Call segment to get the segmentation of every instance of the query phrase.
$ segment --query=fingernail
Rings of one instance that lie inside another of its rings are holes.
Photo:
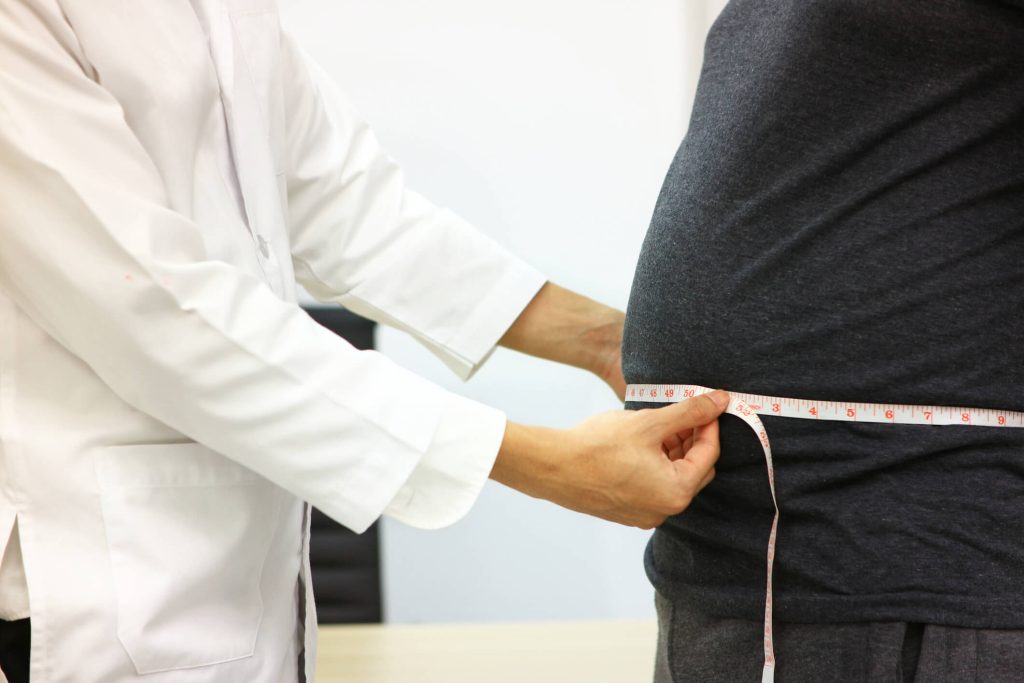
[[[723,408],[728,405],[730,398],[729,394],[725,391],[721,390],[717,390],[709,394],[711,398],[719,408]]]

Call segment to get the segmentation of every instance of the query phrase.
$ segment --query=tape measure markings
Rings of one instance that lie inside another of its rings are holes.
[[[943,426],[953,425],[1024,428],[1024,412],[984,408],[852,402],[788,398],[757,394],[730,392],[731,395],[742,401],[760,415],[836,421]],[[694,385],[647,384],[628,386],[627,398],[634,401],[667,403],[681,401],[707,391]]]
[[[1024,428],[1024,412],[982,408],[848,402],[788,398],[730,391],[730,402],[725,412],[739,417],[755,432],[764,452],[774,512],[766,556],[767,568],[764,622],[764,667],[762,673],[762,683],[770,683],[774,680],[775,658],[773,640],[773,569],[780,512],[775,487],[775,477],[771,446],[766,430],[758,415],[804,419],[849,422],[938,426],[980,426],[1002,428]],[[627,400],[639,402],[670,403],[679,402],[714,390],[703,386],[676,384],[637,384],[627,386]]]

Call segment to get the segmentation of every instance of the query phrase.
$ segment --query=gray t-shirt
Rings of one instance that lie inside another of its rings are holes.
[[[625,377],[632,383],[693,383],[751,393],[836,401],[967,406],[1024,410],[1024,2],[949,0],[732,0],[712,29],[689,130],[667,175],[638,265],[627,315],[624,354]],[[775,454],[781,516],[776,569],[776,616],[781,620],[820,622],[899,620],[994,628],[1024,628],[1024,430],[837,423],[765,417]],[[760,618],[764,605],[765,556],[771,506],[762,452],[752,430],[725,415],[717,477],[684,514],[669,520],[656,532],[647,554],[648,573],[658,590],[721,616]]]

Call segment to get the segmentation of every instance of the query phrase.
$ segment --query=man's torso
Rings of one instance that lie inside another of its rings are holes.
[[[689,131],[668,174],[637,269],[627,320],[623,365],[629,382],[693,383],[754,393],[829,400],[1024,408],[1024,368],[1018,351],[1024,323],[1024,10],[1002,2],[818,2],[735,2],[728,5],[707,39],[706,60]],[[1024,434],[1014,430],[821,423],[766,418],[776,457],[781,516],[776,577],[777,617],[786,620],[918,620],[978,626],[1024,626],[1020,502],[1024,497]],[[765,547],[772,510],[760,447],[747,428],[725,417],[718,477],[686,513],[660,528],[649,550],[648,569],[660,591],[696,594],[708,608],[725,615],[754,617],[763,608]]]

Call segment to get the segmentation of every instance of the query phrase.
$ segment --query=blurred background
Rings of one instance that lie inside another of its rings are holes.
[[[560,284],[624,309],[638,253],[665,172],[685,130],[700,68],[704,35],[725,2],[721,0],[517,0],[513,3],[454,0],[290,0],[280,3],[283,24],[350,96],[390,153],[402,163],[410,186],[459,213]],[[384,620],[393,623],[528,620],[626,619],[654,617],[652,591],[643,572],[642,557],[648,533],[583,517],[489,482],[473,512],[453,527],[428,533],[385,519],[380,526]],[[435,358],[402,333],[379,328],[376,346],[396,361],[449,388],[502,409],[516,422],[568,427],[593,413],[621,407],[608,388],[586,374],[500,349],[470,383],[460,383]]]

